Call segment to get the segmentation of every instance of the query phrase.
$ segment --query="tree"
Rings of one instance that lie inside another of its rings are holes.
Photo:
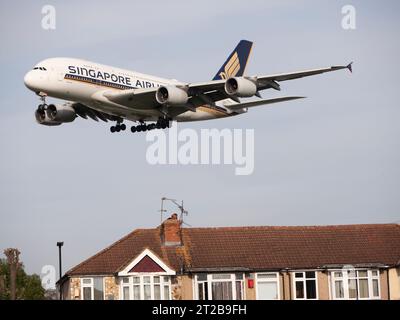
[[[16,297],[16,280],[17,272],[20,266],[19,259],[20,251],[17,249],[13,248],[9,248],[5,250],[4,251],[4,255],[5,254],[7,258],[7,262],[9,266],[10,278],[10,299],[15,301]]]
[[[31,275],[27,275],[24,270],[24,266],[20,262],[16,272],[15,293],[15,298],[18,300],[41,300],[45,298],[45,291],[41,284],[41,280],[39,276],[35,274]],[[8,300],[12,298],[11,291],[11,285],[10,266],[6,259],[0,259],[0,300]]]

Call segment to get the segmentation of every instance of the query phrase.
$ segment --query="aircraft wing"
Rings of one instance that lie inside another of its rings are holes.
[[[156,87],[148,88],[129,89],[118,92],[112,91],[104,91],[99,99],[103,100],[104,98],[110,102],[129,108],[141,110],[155,109],[161,105],[157,101],[155,96],[157,89]],[[206,82],[190,83],[182,86],[188,91],[189,98],[188,103],[188,108],[194,108],[205,103],[211,104],[224,99],[231,98],[239,102],[237,98],[229,96],[224,89],[225,79],[219,79]],[[256,81],[258,90],[262,90],[270,88],[280,90],[280,86],[278,82],[296,79],[344,69],[348,69],[352,72],[352,62],[348,65],[344,66],[334,66],[326,68],[314,69],[287,73],[249,77],[246,78]]]
[[[151,87],[153,88],[148,88],[140,89],[142,88],[124,90],[120,92],[108,91],[103,93],[103,96],[112,102],[128,107],[136,109],[153,109],[160,106],[156,99],[155,94],[158,88]]]
[[[261,90],[268,88],[272,88],[279,90],[279,85],[275,88],[274,86],[274,82],[278,82],[296,79],[320,74],[339,70],[344,69],[348,69],[352,73],[352,63],[345,66],[333,66],[326,68],[314,69],[295,72],[271,75],[256,77],[258,84],[258,89]]]
[[[333,66],[326,68],[314,69],[287,73],[249,77],[248,78],[252,79],[257,80],[258,88],[260,90],[270,88],[274,88],[275,84],[279,89],[279,85],[273,82],[278,82],[296,79],[320,74],[339,70],[344,69],[349,69],[352,73],[352,63],[345,66]],[[215,90],[219,90],[223,89],[226,80],[218,80],[206,82],[189,84],[189,88],[195,91],[201,92],[205,92]]]
[[[103,112],[98,111],[80,103],[70,103],[70,104],[74,109],[77,115],[81,117],[82,118],[86,119],[90,118],[95,121],[99,121],[99,119],[105,122],[110,121],[115,121],[120,120],[120,117],[114,116],[110,114]]]
[[[224,104],[225,107],[228,108],[233,111],[240,110],[240,109],[254,107],[262,105],[277,103],[287,101],[299,99],[303,99],[306,97],[296,96],[292,96],[290,97],[285,97],[269,99],[264,99],[247,102],[243,103],[231,104]]]

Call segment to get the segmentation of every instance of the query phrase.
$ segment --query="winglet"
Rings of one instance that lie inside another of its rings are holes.
[[[353,62],[350,63],[346,66],[348,70],[352,73],[353,71],[352,66]]]

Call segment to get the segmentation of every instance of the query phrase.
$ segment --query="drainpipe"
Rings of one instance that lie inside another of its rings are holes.
[[[388,300],[391,300],[390,292],[390,288],[389,273],[389,269],[390,271],[389,266],[386,271],[387,273],[387,280]]]

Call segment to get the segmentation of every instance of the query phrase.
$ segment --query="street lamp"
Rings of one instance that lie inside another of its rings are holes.
[[[59,277],[61,281],[62,273],[62,261],[61,252],[61,248],[64,244],[64,242],[57,242],[57,245],[59,249]],[[62,300],[62,287],[61,282],[60,280],[59,287],[59,300]]]

